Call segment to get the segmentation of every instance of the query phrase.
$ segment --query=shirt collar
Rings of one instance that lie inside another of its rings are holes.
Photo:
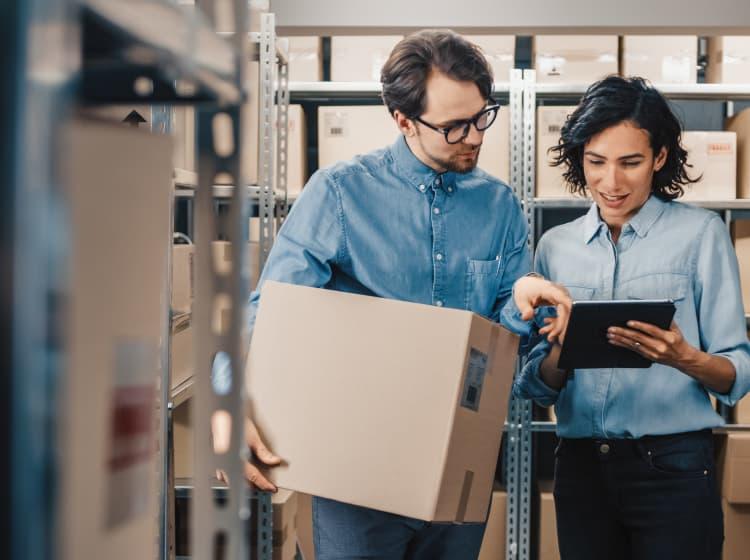
[[[663,212],[666,204],[667,203],[652,194],[635,216],[624,226],[623,230],[629,225],[638,236],[642,238],[645,237],[650,229]],[[599,232],[606,225],[601,219],[597,205],[593,202],[584,220],[584,242],[588,244]]]
[[[391,145],[390,150],[395,163],[403,176],[413,188],[425,193],[430,187],[439,188],[446,187],[446,192],[450,194],[454,192],[456,185],[456,177],[454,172],[447,172],[439,173],[422,162],[414,155],[407,143],[404,136],[401,134],[394,144]],[[452,187],[448,191],[447,187]]]

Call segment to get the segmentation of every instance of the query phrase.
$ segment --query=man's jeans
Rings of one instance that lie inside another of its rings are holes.
[[[369,559],[388,560],[475,560],[478,555],[486,524],[469,524],[457,525],[432,523],[316,497],[313,501],[314,542],[317,560]]]
[[[562,560],[720,560],[723,540],[723,516],[716,481],[712,434],[708,430],[667,436],[651,436],[633,440],[562,439],[556,451],[554,496],[555,500],[558,536]]]

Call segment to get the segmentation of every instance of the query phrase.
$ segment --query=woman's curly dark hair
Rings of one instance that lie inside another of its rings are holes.
[[[608,128],[623,122],[631,122],[648,133],[652,150],[655,156],[664,147],[667,151],[666,161],[662,168],[654,173],[652,188],[653,194],[664,200],[674,200],[684,193],[683,186],[698,181],[687,174],[687,152],[680,144],[682,127],[663,95],[641,78],[610,76],[591,85],[574,111],[567,119],[561,130],[561,136],[558,145],[548,150],[555,153],[552,166],[565,165],[567,169],[563,175],[569,189],[574,193],[585,194],[586,184],[583,167],[583,155],[585,146],[593,136]]]

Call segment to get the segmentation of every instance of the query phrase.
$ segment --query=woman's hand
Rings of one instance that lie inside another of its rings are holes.
[[[631,350],[655,362],[679,369],[684,370],[684,364],[692,360],[697,350],[685,340],[681,331],[673,320],[669,330],[664,330],[651,324],[631,320],[627,324],[628,328],[618,327],[609,327],[607,336],[611,344]]]

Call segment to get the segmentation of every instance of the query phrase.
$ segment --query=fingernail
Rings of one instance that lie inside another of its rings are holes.
[[[634,321],[628,321],[627,324],[627,326],[632,327],[636,324],[635,323]]]

